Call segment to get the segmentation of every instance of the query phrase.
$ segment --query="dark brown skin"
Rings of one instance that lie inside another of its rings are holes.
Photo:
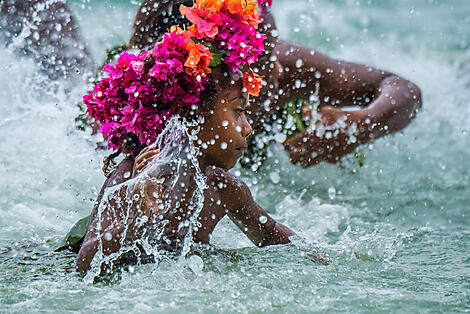
[[[233,86],[221,86],[215,100],[213,112],[208,114],[199,131],[198,136],[202,143],[209,143],[210,139],[215,139],[214,144],[201,149],[201,154],[198,158],[201,171],[206,175],[208,188],[204,192],[205,201],[201,212],[198,217],[201,227],[192,234],[195,242],[208,243],[210,235],[218,222],[227,214],[256,246],[290,243],[289,237],[296,234],[288,228],[275,222],[254,200],[247,186],[244,182],[226,171],[233,167],[242,155],[247,143],[246,139],[252,130],[245,115],[247,96],[241,92],[242,85],[239,81]],[[181,243],[186,232],[177,231],[180,222],[192,215],[189,205],[184,202],[190,198],[195,188],[195,184],[191,177],[194,173],[189,167],[185,183],[188,189],[184,190],[178,185],[169,189],[148,179],[137,191],[142,191],[145,196],[131,205],[131,217],[125,242],[129,243],[139,238],[142,228],[135,225],[135,219],[144,215],[151,221],[162,213],[156,209],[156,196],[149,191],[160,191],[159,198],[164,198],[170,207],[177,201],[181,203],[180,208],[186,208],[182,213],[165,212],[163,217],[169,221],[164,233],[175,243]],[[101,234],[110,233],[110,237],[101,237],[104,255],[119,251],[120,245],[119,241],[126,223],[118,216],[124,208],[112,202],[110,206],[104,208],[102,213]],[[96,212],[103,194],[101,192],[92,214],[85,239],[77,258],[77,270],[84,274],[90,267],[90,263],[98,248],[98,239],[96,233],[98,222]],[[126,179],[123,174],[127,172],[138,175],[149,163],[154,158],[158,158],[159,152],[150,146],[138,155],[135,163],[130,159],[124,159],[102,188],[115,185]],[[164,177],[171,174],[171,170],[159,168],[154,173],[155,177]],[[116,192],[120,199],[124,199],[124,189]],[[221,142],[227,143],[227,148],[221,148]],[[266,217],[266,221],[260,220],[262,216]]]
[[[306,99],[314,92],[315,83],[319,84],[319,112],[322,118],[317,122],[326,126],[331,125],[339,119],[344,118],[347,126],[356,123],[358,127],[357,141],[353,143],[348,142],[349,136],[344,130],[338,129],[338,134],[329,139],[325,137],[318,137],[308,129],[285,142],[284,147],[288,152],[293,163],[298,163],[303,167],[308,167],[323,161],[335,163],[342,157],[351,152],[359,145],[400,130],[407,126],[415,116],[417,111],[422,105],[420,89],[414,84],[394,74],[355,63],[335,60],[315,51],[303,46],[293,44],[279,40],[273,53],[277,56],[280,66],[274,67],[277,71],[268,82],[268,86],[277,80],[279,85],[284,87],[285,92],[277,98],[273,99],[270,107],[274,109],[284,105],[288,101],[295,97]],[[347,111],[340,107],[361,106],[360,110]],[[297,79],[304,83],[300,88],[293,88]],[[257,121],[260,117],[259,110],[254,112],[253,120]],[[267,98],[268,88],[262,91],[264,96],[259,99]],[[297,68],[296,63],[300,59],[303,65]],[[314,76],[318,70],[320,78]]]
[[[395,74],[360,64],[337,60],[305,46],[277,39],[275,19],[268,9],[258,29],[268,37],[265,41],[265,53],[257,64],[251,67],[260,69],[260,74],[264,76],[267,84],[261,89],[260,97],[252,99],[247,115],[254,130],[254,135],[259,134],[263,123],[263,119],[267,119],[282,108],[294,98],[308,99],[319,85],[319,101],[318,112],[322,118],[312,123],[330,126],[339,119],[344,119],[347,127],[355,123],[359,130],[355,142],[350,140],[347,130],[333,129],[332,133],[336,135],[328,139],[324,136],[319,137],[309,130],[295,136],[283,144],[293,164],[299,163],[301,167],[308,167],[323,161],[335,163],[359,146],[379,137],[401,130],[407,126],[416,115],[417,110],[422,107],[421,91],[415,84]],[[133,34],[129,46],[141,49],[149,48],[159,37],[155,34],[160,34],[175,23],[181,25],[189,22],[177,13],[180,4],[191,5],[191,0],[144,0],[136,15]],[[172,20],[166,21],[172,25],[166,25],[164,13],[172,8]],[[361,106],[361,110],[346,110],[350,106]],[[296,79],[305,84],[299,88],[295,88]],[[296,67],[296,61],[302,59],[302,66]],[[266,100],[271,100],[266,111],[264,104]],[[284,91],[279,95],[280,86]]]

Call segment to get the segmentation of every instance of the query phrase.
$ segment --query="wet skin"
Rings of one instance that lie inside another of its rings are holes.
[[[234,166],[247,146],[247,138],[252,131],[245,115],[245,107],[247,103],[247,96],[242,93],[242,87],[240,82],[219,87],[212,112],[205,115],[196,143],[201,149],[198,158],[201,171],[206,175],[208,188],[204,190],[204,205],[198,217],[201,226],[193,232],[193,239],[197,242],[208,243],[210,235],[218,222],[227,214],[256,246],[289,243],[289,236],[296,234],[288,228],[277,223],[254,201],[250,191],[245,182],[226,171]],[[104,207],[101,214],[102,221],[99,222],[96,213],[103,194],[100,194],[92,214],[85,239],[77,259],[77,270],[84,274],[90,267],[90,263],[98,248],[98,242],[102,242],[104,255],[108,255],[119,250],[122,231],[127,228],[125,244],[141,238],[143,228],[152,229],[151,224],[136,226],[135,221],[144,216],[149,217],[148,221],[167,221],[164,230],[165,237],[174,245],[181,244],[188,229],[180,231],[179,224],[193,214],[190,201],[196,186],[194,179],[194,169],[188,167],[182,170],[187,173],[183,179],[185,184],[183,189],[179,184],[169,188],[148,179],[135,190],[141,198],[132,204],[127,226],[119,216],[125,210],[112,199],[109,205]],[[151,160],[158,157],[159,152],[151,145],[138,155],[135,162],[130,158],[124,159],[103,186],[102,193],[106,186],[112,186],[125,181],[124,173],[130,171],[137,175],[149,165]],[[164,166],[153,170],[153,176],[159,178],[172,176],[172,169]],[[158,199],[163,199],[170,210],[162,212],[155,206]],[[126,192],[122,189],[115,192],[117,198],[124,199]],[[181,211],[171,211],[172,206],[177,203]],[[101,239],[97,238],[98,223],[101,231]],[[159,191],[157,197],[153,191]]]
[[[281,109],[294,98],[299,98],[307,101],[318,90],[318,114],[321,118],[311,121],[319,126],[330,126],[333,136],[318,135],[308,129],[284,142],[284,147],[288,153],[292,163],[305,167],[309,167],[321,162],[336,163],[344,156],[354,151],[356,147],[386,135],[403,129],[413,120],[422,105],[421,91],[417,85],[402,77],[393,73],[365,65],[331,58],[309,47],[278,39],[274,17],[268,10],[258,29],[268,37],[264,42],[266,52],[252,68],[259,68],[259,74],[264,76],[266,83],[260,91],[260,96],[252,99],[247,116],[257,136],[263,136],[263,126],[270,117]],[[181,3],[191,6],[192,0],[172,0],[168,1],[144,0],[137,12],[130,46],[139,49],[149,48],[162,32],[172,25],[165,25],[165,14],[172,8],[176,13]],[[344,120],[344,128],[333,125],[339,119]],[[354,125],[357,129],[352,140],[349,132]],[[360,110],[346,110],[351,106],[359,106]],[[178,24],[188,23],[184,20],[178,20]]]

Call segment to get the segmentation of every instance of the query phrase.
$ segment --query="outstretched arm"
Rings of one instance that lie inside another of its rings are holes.
[[[224,211],[230,218],[247,236],[256,246],[261,247],[269,245],[283,244],[290,243],[289,237],[295,235],[293,231],[287,227],[277,222],[271,217],[255,202],[249,189],[245,183],[240,179],[220,168],[210,167],[206,171],[206,175],[208,179],[209,191],[207,195],[213,207],[219,206],[221,208],[213,208],[213,212]],[[201,229],[202,234],[205,229]]]
[[[280,66],[279,85],[285,89],[272,105],[280,107],[295,97],[311,100],[317,90],[319,103],[318,112],[320,116],[316,126],[323,125],[329,133],[315,132],[312,127],[285,142],[285,147],[289,153],[293,163],[300,162],[301,166],[307,167],[322,161],[337,162],[341,157],[350,152],[356,147],[373,139],[401,130],[409,124],[422,104],[420,88],[413,83],[392,73],[360,64],[336,60],[328,57],[307,47],[279,40],[274,51],[277,61]],[[360,106],[361,110],[346,110],[340,109],[349,106]]]

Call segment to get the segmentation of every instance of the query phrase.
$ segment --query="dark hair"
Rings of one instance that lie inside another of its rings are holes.
[[[165,32],[173,25],[177,25],[181,27],[189,25],[189,21],[181,15],[179,8],[181,4],[188,6],[192,6],[192,0],[144,0],[138,10],[134,21],[133,32],[129,42],[129,47],[141,50],[146,49],[160,40]]]

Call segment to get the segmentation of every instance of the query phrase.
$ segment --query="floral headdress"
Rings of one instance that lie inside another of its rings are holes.
[[[263,41],[266,37],[257,31],[259,21],[256,3],[251,0],[195,0],[192,7],[181,5],[180,12],[193,24],[184,30],[176,26],[172,26],[161,42],[157,43],[152,50],[142,52],[136,56],[124,51],[119,57],[115,65],[107,64],[102,70],[108,74],[82,99],[87,106],[87,113],[101,124],[99,132],[104,134],[109,143],[109,147],[117,150],[131,132],[137,136],[141,144],[147,145],[153,143],[177,108],[196,104],[200,99],[200,95],[209,79],[212,67],[224,62],[233,73],[239,72],[240,67],[257,61],[264,48]],[[262,78],[251,70],[243,74],[243,87],[250,95],[258,96]]]

